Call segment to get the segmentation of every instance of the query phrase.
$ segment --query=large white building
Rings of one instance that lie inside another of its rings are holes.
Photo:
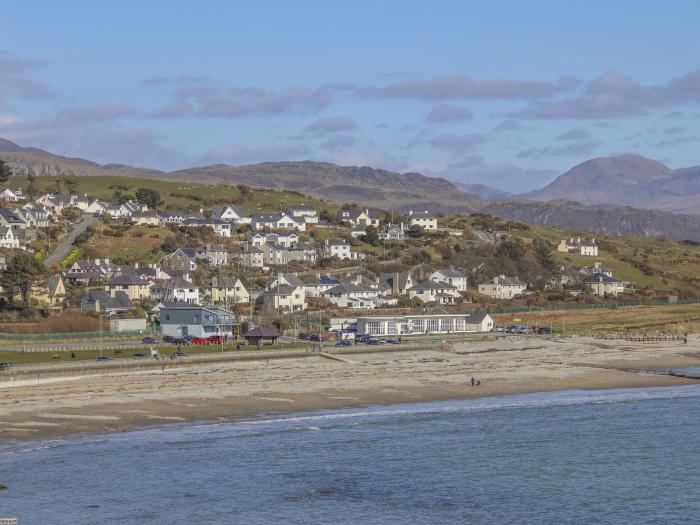
[[[365,316],[357,318],[357,336],[365,335],[377,337],[429,334],[442,334],[488,332],[494,328],[494,322],[488,313],[474,313],[472,314],[424,314],[400,316]]]

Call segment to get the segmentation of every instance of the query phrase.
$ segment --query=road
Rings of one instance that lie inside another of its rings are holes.
[[[73,243],[78,236],[82,233],[90,226],[100,219],[90,214],[83,214],[80,219],[60,242],[50,255],[45,259],[44,264],[47,268],[49,268],[61,262],[70,252],[74,248]]]

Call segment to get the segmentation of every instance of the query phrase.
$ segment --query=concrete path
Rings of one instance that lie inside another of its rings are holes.
[[[61,262],[70,252],[74,248],[73,243],[78,236],[84,232],[90,226],[100,219],[90,214],[83,214],[77,223],[73,225],[67,235],[60,241],[58,245],[49,256],[45,259],[44,264],[47,268],[49,268]]]

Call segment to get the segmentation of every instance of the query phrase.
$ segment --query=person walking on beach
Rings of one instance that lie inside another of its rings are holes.
[[[473,376],[471,379],[471,386],[474,387],[475,385],[475,379]]]

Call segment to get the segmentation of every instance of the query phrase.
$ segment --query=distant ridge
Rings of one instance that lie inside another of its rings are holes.
[[[466,188],[496,197],[499,190],[479,185],[457,185],[445,179],[425,176],[417,173],[400,173],[367,167],[341,166],[332,163],[311,161],[287,162],[270,162],[241,166],[219,164],[167,172],[121,164],[101,165],[84,159],[63,157],[39,149],[22,147],[0,138],[0,157],[8,161],[18,175],[33,174],[37,176],[122,176],[210,184],[244,184],[255,187],[294,191],[331,201],[404,211],[416,209],[448,213],[485,211],[505,218],[560,227],[603,232],[610,235],[663,236],[671,239],[700,241],[700,215],[683,215],[660,211],[613,205],[588,206],[570,201],[593,200],[601,195],[591,189],[586,193],[579,189],[592,185],[624,185],[630,170],[641,173],[646,182],[636,185],[642,189],[648,184],[678,186],[674,191],[686,194],[685,209],[700,213],[696,195],[700,190],[700,167],[672,171],[660,163],[639,157],[628,156],[589,160],[596,169],[578,166],[541,190],[524,196],[488,200],[462,190]],[[556,195],[553,202],[537,202],[523,198],[547,200],[547,194]],[[609,173],[618,174],[617,179],[605,178]],[[680,205],[682,197],[675,196],[675,203]]]

